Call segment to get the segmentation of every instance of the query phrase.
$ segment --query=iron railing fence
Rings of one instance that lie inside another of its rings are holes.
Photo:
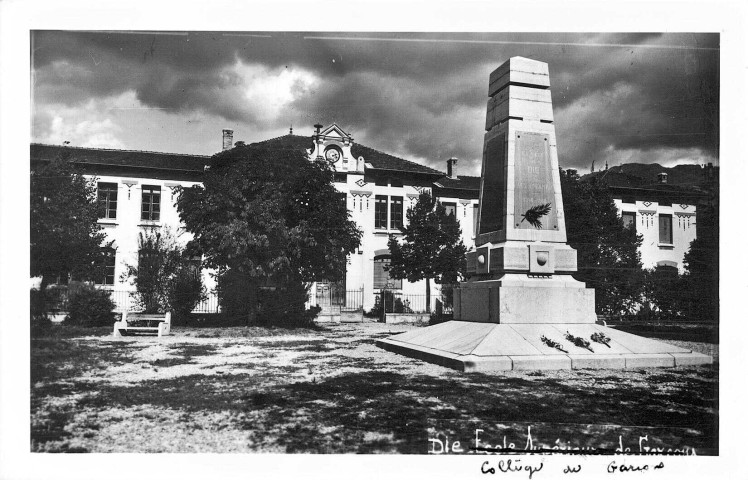
[[[322,308],[322,313],[338,313],[341,311],[355,311],[363,309],[364,292],[363,289],[353,290],[338,290],[326,289],[324,290],[318,290],[315,295],[311,295],[307,303],[307,308],[315,305]]]
[[[426,294],[413,294],[390,290],[385,289],[375,292],[374,311],[380,312],[383,304],[385,313],[416,313],[420,314],[427,313],[427,298]],[[453,301],[452,285],[440,285],[440,290],[434,290],[430,296],[430,312],[435,313],[439,310],[439,313],[451,314]]]
[[[363,309],[364,299],[364,292],[362,288],[358,290],[349,290],[345,292],[345,300],[342,306],[343,309],[347,311],[355,311]]]
[[[134,291],[117,289],[101,289],[109,292],[111,300],[115,303],[115,307],[114,312],[119,313],[138,310],[138,306]],[[64,312],[68,311],[69,300],[71,295],[75,290],[63,285],[56,285],[47,289],[49,297],[48,303],[51,311],[59,311]],[[214,292],[208,292],[207,298],[198,304],[192,311],[192,313],[219,313],[220,309],[218,295]]]

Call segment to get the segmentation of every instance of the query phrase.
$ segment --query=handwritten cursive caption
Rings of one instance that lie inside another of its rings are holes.
[[[553,443],[544,442],[533,434],[532,426],[528,426],[526,434],[512,439],[506,435],[491,436],[480,428],[475,428],[473,437],[468,440],[452,437],[443,433],[436,433],[430,436],[428,454],[488,454],[505,456],[510,455],[540,455],[535,458],[505,458],[483,461],[480,465],[480,473],[486,475],[509,474],[528,478],[543,477],[549,470],[543,455],[615,455],[625,457],[615,459],[607,463],[605,473],[612,475],[651,472],[657,471],[665,468],[665,463],[659,459],[652,461],[635,461],[627,456],[646,456],[661,455],[696,456],[696,449],[691,447],[677,448],[658,447],[652,444],[648,435],[639,436],[634,442],[619,434],[617,445],[613,447],[609,444],[602,446],[579,446],[556,439]],[[581,472],[586,466],[586,462],[570,462],[562,467],[562,474],[571,476]]]

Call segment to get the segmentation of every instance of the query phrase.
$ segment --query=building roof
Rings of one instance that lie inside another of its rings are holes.
[[[481,177],[471,176],[457,176],[457,178],[451,178],[447,176],[442,177],[434,183],[443,188],[448,189],[466,190],[478,192],[480,188],[480,181]]]
[[[377,150],[360,144],[354,143],[351,148],[351,153],[355,159],[360,156],[364,157],[365,162],[371,164],[373,169],[407,172],[435,175],[443,175],[443,172],[425,166],[412,161],[406,160]],[[305,151],[314,147],[311,136],[303,136],[287,134],[283,136],[250,144],[250,146],[258,146],[274,148],[286,148],[299,149]]]
[[[132,150],[121,150],[49,145],[32,143],[30,149],[31,161],[51,161],[68,153],[76,163],[82,164],[115,166],[198,172],[202,172],[210,156],[168,153]]]
[[[50,161],[64,154],[70,154],[76,163],[84,164],[116,166],[202,172],[211,157],[207,156],[143,151],[90,148],[50,145],[31,143],[31,161]],[[354,143],[351,148],[352,155],[357,159],[360,155],[375,169],[443,176],[442,172],[423,165],[388,154],[366,146]],[[290,135],[290,134],[250,144],[252,146],[271,148],[307,150],[313,148],[312,138],[308,136]]]

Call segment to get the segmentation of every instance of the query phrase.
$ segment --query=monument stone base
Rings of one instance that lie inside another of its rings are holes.
[[[586,288],[585,284],[574,279],[569,275],[530,276],[526,274],[506,274],[498,279],[491,280],[463,282],[454,292],[454,318],[458,320],[512,324],[517,323],[562,323],[579,324],[596,322],[594,289]]]
[[[543,323],[503,324],[454,320],[429,327],[417,329],[377,341],[377,346],[393,352],[466,372],[485,371],[583,369],[626,369],[711,364],[712,357],[662,342],[638,336],[597,324]],[[567,338],[567,334],[587,340],[590,344],[588,348],[578,346]],[[590,337],[601,334],[610,340],[605,344],[593,341]],[[559,348],[551,347],[543,341],[543,337],[557,343]]]

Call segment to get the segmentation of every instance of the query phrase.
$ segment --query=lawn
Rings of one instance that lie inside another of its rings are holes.
[[[465,449],[473,446],[478,428],[482,447],[514,443],[516,448],[591,448],[612,450],[621,446],[636,452],[642,447],[685,450],[700,455],[718,454],[718,348],[715,344],[676,340],[664,340],[715,356],[715,365],[669,369],[545,371],[465,374],[384,351],[374,345],[376,339],[417,327],[369,323],[322,326],[318,329],[296,330],[253,328],[173,328],[171,336],[113,339],[109,328],[81,330],[56,327],[46,336],[31,338],[31,450],[35,452],[196,452],[427,453],[459,439]]]

